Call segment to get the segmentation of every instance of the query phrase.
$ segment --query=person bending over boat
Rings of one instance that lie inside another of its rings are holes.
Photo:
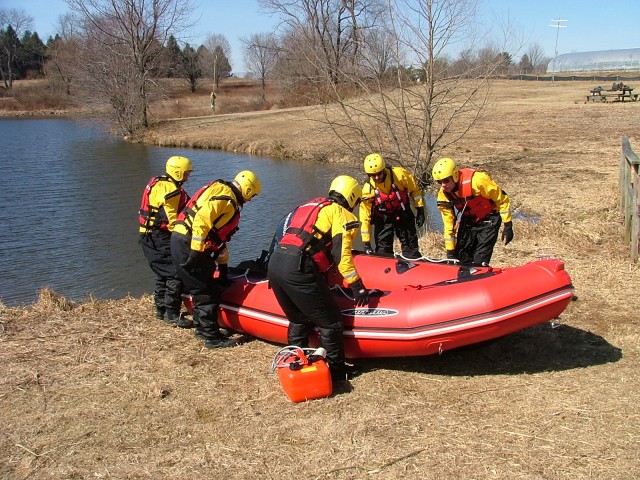
[[[349,379],[354,373],[353,368],[345,363],[343,336],[343,324],[338,306],[330,290],[326,275],[331,266],[337,263],[337,269],[352,289],[356,306],[368,305],[368,293],[356,269],[352,253],[352,245],[360,223],[351,211],[361,200],[362,191],[358,182],[350,176],[342,175],[335,178],[331,183],[328,196],[315,198],[296,208],[289,217],[286,229],[270,257],[268,264],[268,278],[274,294],[289,321],[288,334],[288,344],[305,348],[309,344],[309,336],[317,326],[320,333],[320,342],[327,352],[327,358],[333,380]]]
[[[233,181],[216,180],[198,190],[178,218],[171,241],[171,252],[177,271],[193,301],[193,319],[196,337],[204,340],[204,348],[217,348],[232,345],[222,334],[217,320],[221,289],[229,284],[228,273],[228,254],[227,243],[238,229],[241,210],[244,204],[261,192],[261,182],[253,172],[246,170],[238,173]],[[216,263],[220,275],[214,280],[213,275],[216,270]]]
[[[514,236],[509,196],[492,179],[487,172],[468,168],[459,168],[452,158],[442,158],[435,163],[432,172],[433,179],[441,186],[436,200],[443,219],[445,246],[448,259],[458,259],[461,264],[488,265],[498,238],[501,223],[505,222],[501,238],[505,245],[512,241]]]
[[[420,228],[424,223],[425,219],[424,202],[421,190],[414,176],[408,171],[402,167],[388,167],[382,156],[376,152],[364,157],[364,169],[369,178],[362,187],[363,191],[362,202],[360,206],[359,215],[362,227],[361,232],[362,241],[366,253],[372,253],[371,234],[373,229],[373,238],[376,252],[393,253],[394,234],[399,238],[402,250],[402,255],[407,258],[416,259],[421,257],[418,246],[418,239],[416,227]],[[414,216],[412,205],[417,212]]]
[[[192,169],[192,164],[188,158],[179,156],[171,156],[166,163],[165,174],[152,178],[147,185],[143,193],[139,213],[139,223],[140,243],[144,254],[152,270],[156,276],[154,293],[155,313],[156,318],[171,324],[179,322],[183,287],[171,257],[170,240],[177,219],[179,214],[185,206],[189,198],[182,186],[188,179]]]

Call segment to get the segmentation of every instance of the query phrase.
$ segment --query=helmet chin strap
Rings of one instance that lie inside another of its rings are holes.
[[[175,179],[172,175],[167,172],[166,174],[169,179],[170,179],[179,186],[181,186],[183,182],[181,182]]]
[[[347,201],[342,194],[339,193],[334,191],[331,191],[328,198],[344,208],[350,211],[351,210]]]
[[[241,207],[245,204],[245,199],[242,193],[241,189],[238,184],[235,180],[234,180],[229,183],[229,184],[234,192],[235,195],[238,201],[238,205]]]

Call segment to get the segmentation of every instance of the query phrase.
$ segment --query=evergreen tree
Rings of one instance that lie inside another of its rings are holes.
[[[532,72],[533,70],[533,66],[528,55],[524,54],[521,58],[520,63],[519,61],[519,66],[522,72],[522,73],[526,74]]]
[[[231,76],[231,67],[227,57],[224,53],[223,49],[218,45],[213,52],[214,70],[214,81],[217,88],[221,79],[227,78]]]
[[[0,32],[0,76],[5,88],[10,90],[13,86],[13,80],[17,78],[18,65],[17,64],[17,58],[21,48],[21,43],[14,29],[11,25],[8,25],[6,29]]]
[[[202,71],[200,68],[198,59],[199,57],[198,52],[195,50],[187,43],[182,52],[182,57],[184,77],[186,78],[191,91],[192,92],[196,92],[197,83],[198,79],[202,77]]]
[[[32,78],[44,76],[44,65],[47,58],[47,48],[41,40],[36,32],[25,31],[21,41],[21,47],[17,55],[18,78]]]
[[[183,59],[180,47],[174,35],[169,35],[165,49],[166,55],[166,69],[167,71],[166,76],[170,78],[181,78],[183,75]]]

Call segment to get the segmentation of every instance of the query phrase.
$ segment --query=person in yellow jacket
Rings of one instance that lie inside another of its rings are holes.
[[[352,252],[353,240],[357,234],[359,223],[352,211],[361,199],[361,188],[358,181],[348,175],[340,175],[331,182],[328,196],[314,198],[292,211],[278,227],[276,234],[277,242],[268,262],[268,276],[274,295],[289,320],[288,344],[305,348],[309,343],[309,336],[318,327],[321,345],[327,350],[327,359],[333,380],[345,380],[354,374],[353,368],[345,363],[343,336],[343,323],[339,308],[329,288],[326,272],[335,264],[338,270],[352,289],[355,307],[368,305],[368,293],[356,269]]]
[[[424,202],[421,190],[414,176],[401,166],[388,167],[383,157],[377,153],[372,153],[364,158],[364,169],[369,178],[363,185],[362,201],[359,212],[362,242],[366,253],[372,253],[374,249],[371,242],[372,236],[376,252],[393,253],[394,234],[399,238],[403,257],[413,259],[421,257],[418,245],[417,227],[421,227],[425,220]],[[416,210],[415,217],[412,208]]]
[[[148,183],[144,191],[139,212],[139,224],[140,242],[144,254],[152,270],[156,276],[154,294],[154,301],[156,309],[156,318],[171,324],[178,323],[182,300],[183,287],[172,260],[170,249],[170,238],[179,214],[188,201],[188,196],[182,186],[187,181],[192,170],[192,164],[188,158],[179,156],[171,156],[166,163],[165,174],[152,178]]]
[[[216,348],[230,346],[229,342],[220,332],[218,321],[218,310],[222,288],[229,285],[228,272],[229,254],[227,244],[238,228],[242,206],[261,192],[261,182],[253,172],[245,170],[238,173],[232,181],[216,180],[198,190],[191,199],[178,218],[171,241],[171,253],[179,275],[194,303],[193,316],[196,337],[203,340],[205,348]],[[217,267],[220,274],[215,281],[213,277]]]
[[[433,179],[441,186],[437,198],[437,204],[442,216],[444,227],[445,248],[449,259],[458,259],[462,264],[479,265],[488,265],[497,241],[501,224],[504,223],[501,239],[506,246],[514,238],[510,200],[506,192],[500,188],[487,172],[466,168],[459,168],[452,158],[442,158],[435,163],[432,172]]]

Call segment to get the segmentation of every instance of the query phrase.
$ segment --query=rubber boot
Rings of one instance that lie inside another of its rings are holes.
[[[178,328],[183,328],[188,329],[195,328],[195,323],[187,318],[186,318],[185,314],[181,314],[178,319],[176,324]]]
[[[234,345],[233,340],[224,337],[222,335],[214,337],[206,338],[204,341],[204,347],[208,349],[224,348],[229,347]]]
[[[172,325],[176,325],[180,317],[179,313],[174,312],[170,311],[166,311],[163,320],[166,323]]]

